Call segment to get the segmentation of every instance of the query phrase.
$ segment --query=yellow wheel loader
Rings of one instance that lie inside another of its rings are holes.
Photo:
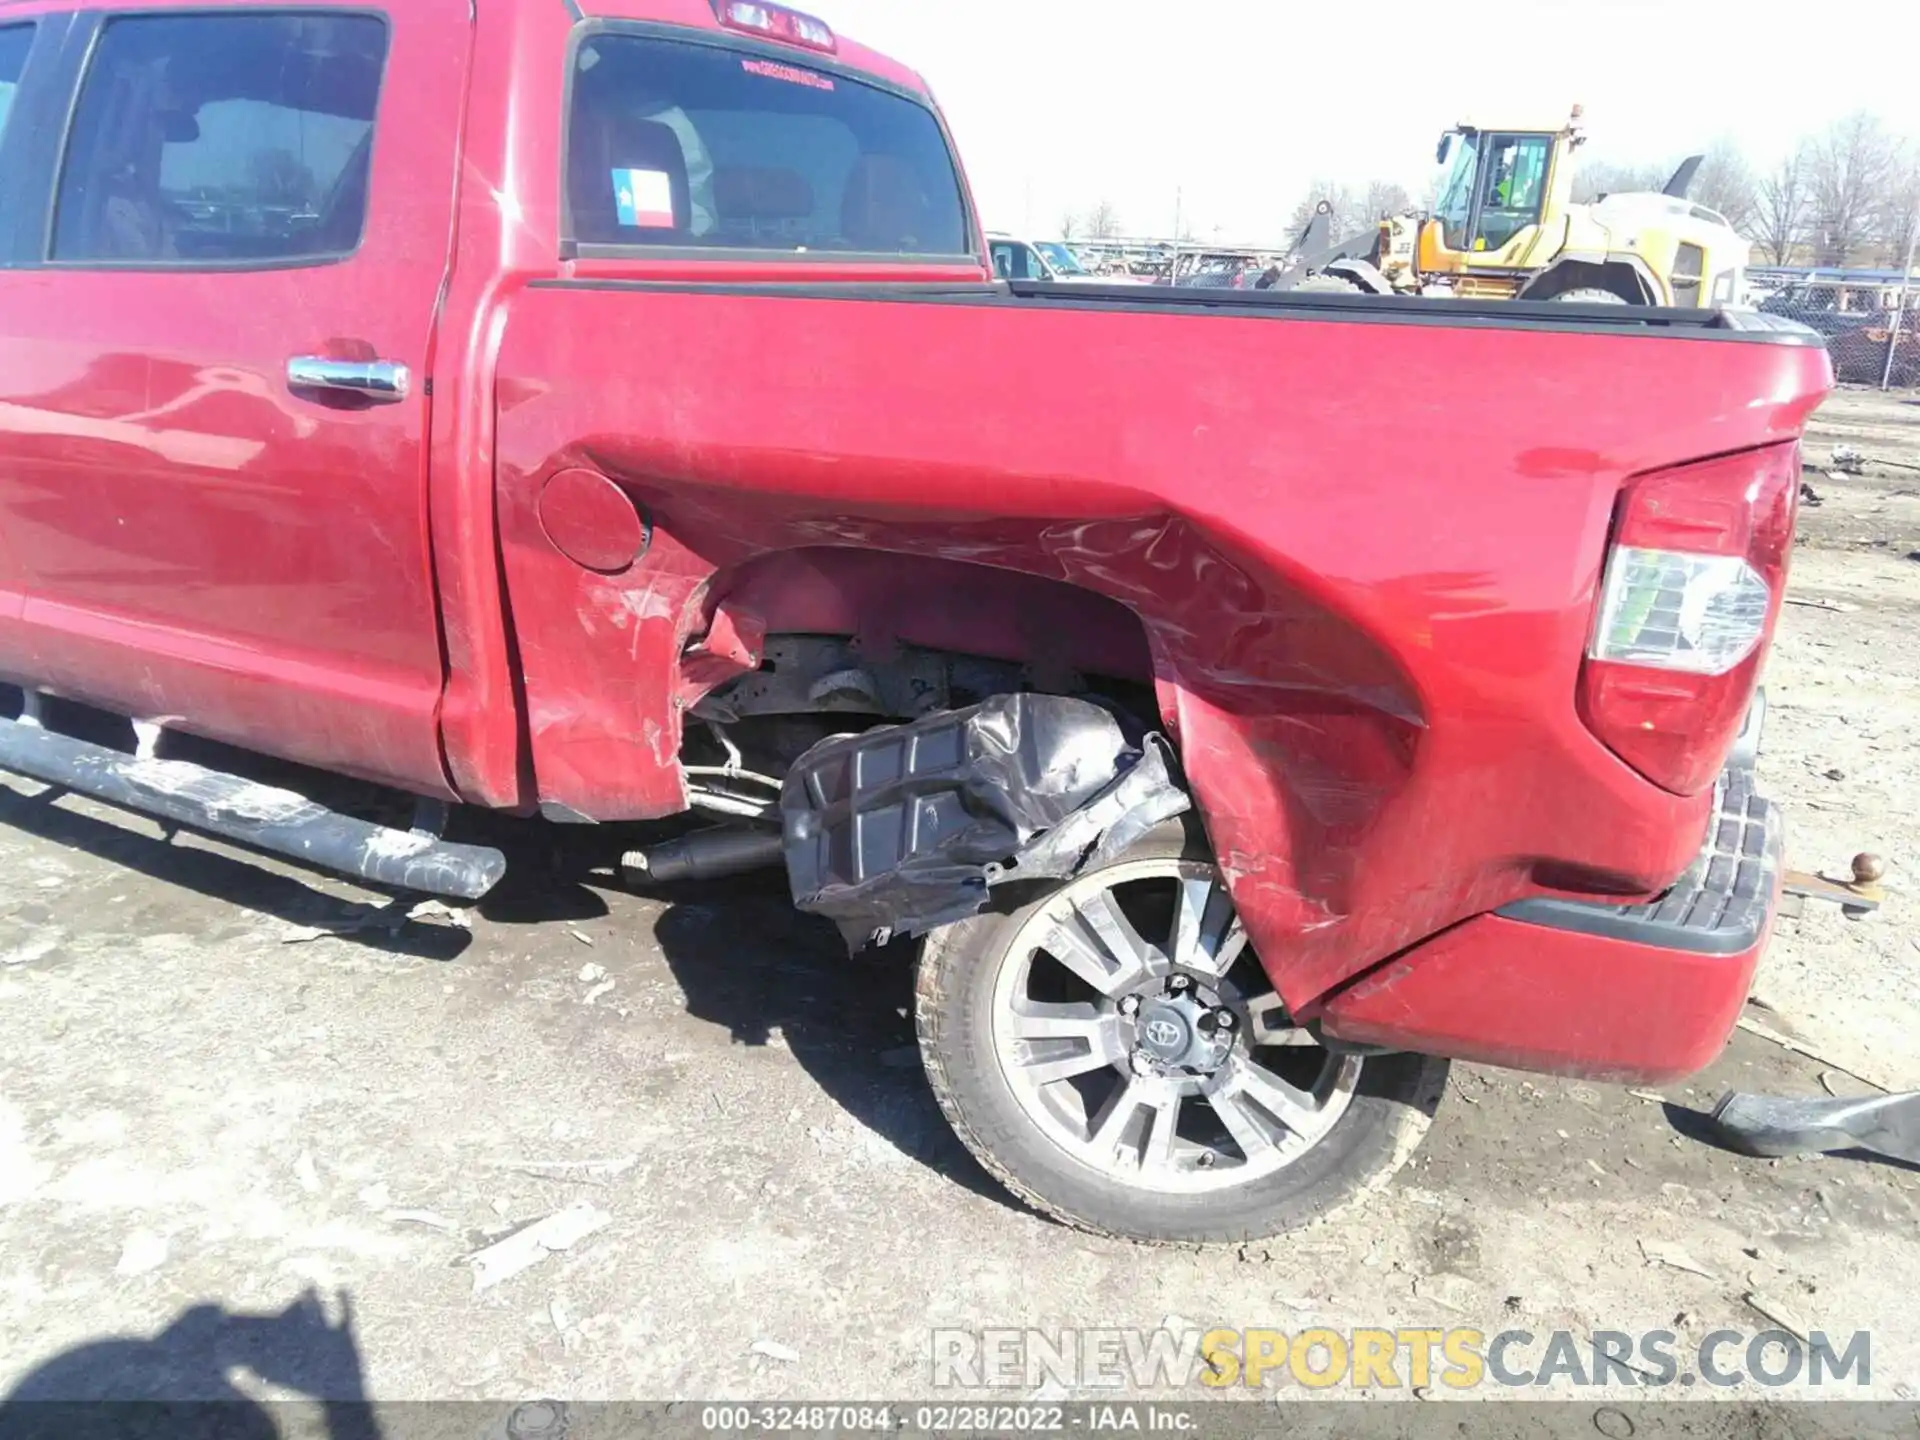
[[[1720,215],[1686,198],[1701,157],[1687,159],[1660,193],[1616,193],[1589,204],[1573,204],[1574,153],[1585,139],[1577,106],[1567,124],[1547,131],[1461,124],[1442,136],[1436,159],[1447,168],[1433,213],[1380,216],[1376,229],[1329,244],[1329,208],[1323,202],[1288,265],[1270,272],[1262,288],[1692,307],[1716,307],[1743,303],[1750,246]]]

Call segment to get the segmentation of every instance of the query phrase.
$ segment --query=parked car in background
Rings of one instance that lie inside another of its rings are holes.
[[[989,232],[988,246],[994,272],[998,278],[1012,280],[1043,280],[1064,283],[1094,283],[1106,278],[1086,268],[1067,245],[1058,241],[1035,241],[1019,239],[997,232]]]
[[[1781,283],[1758,306],[1762,312],[1792,318],[1824,335],[1839,381],[1878,385],[1884,378],[1896,386],[1920,385],[1920,285],[1904,283],[1898,273],[1854,272],[1835,270]],[[1889,365],[1889,347],[1895,352]]]
[[[1268,265],[1263,257],[1249,252],[1229,251],[1225,252],[1185,252],[1178,256],[1166,275],[1155,282],[1182,287],[1252,289]]]

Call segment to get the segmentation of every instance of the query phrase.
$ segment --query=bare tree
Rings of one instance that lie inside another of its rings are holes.
[[[1080,222],[1078,217],[1073,211],[1069,210],[1064,212],[1059,222],[1058,230],[1061,240],[1072,241],[1076,236]]]
[[[1756,229],[1759,245],[1775,265],[1786,265],[1805,238],[1811,201],[1810,191],[1811,151],[1806,142],[1802,142],[1757,182]]]
[[[1756,179],[1752,168],[1734,141],[1723,137],[1708,150],[1690,188],[1688,197],[1724,216],[1732,228],[1744,235],[1749,234],[1759,215]]]
[[[1117,210],[1109,200],[1102,199],[1088,213],[1085,220],[1087,234],[1093,239],[1110,239],[1118,237],[1121,232],[1121,225]]]
[[[1373,180],[1367,186],[1360,201],[1364,221],[1376,221],[1387,216],[1407,212],[1414,208],[1411,198],[1404,186],[1392,181]]]
[[[1914,251],[1916,232],[1920,230],[1920,142],[1909,141],[1904,147],[1883,203],[1880,227],[1881,238],[1886,264],[1893,268],[1905,265]]]
[[[1289,234],[1297,236],[1310,223],[1320,202],[1325,201],[1331,206],[1331,235],[1336,240],[1350,235],[1367,224],[1361,200],[1349,185],[1325,179],[1317,179],[1311,182],[1306,192],[1295,206],[1289,221]]]
[[[1896,147],[1878,117],[1866,112],[1859,112],[1835,123],[1812,142],[1809,175],[1816,264],[1845,265],[1854,252],[1875,237],[1873,233],[1885,210],[1887,191],[1895,171]]]
[[[1670,178],[1671,170],[1657,165],[1627,165],[1602,161],[1581,166],[1575,177],[1572,196],[1575,203],[1591,203],[1609,194],[1633,192],[1659,192]]]

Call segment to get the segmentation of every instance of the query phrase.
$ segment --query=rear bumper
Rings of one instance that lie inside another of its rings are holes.
[[[1738,1017],[1771,929],[1781,881],[1781,833],[1777,809],[1753,790],[1751,771],[1739,768],[1722,777],[1715,819],[1699,857],[1670,891],[1642,905],[1531,899],[1467,921],[1400,955],[1326,1003],[1318,1019],[1332,1037],[1524,1069],[1616,1081],[1661,1082],[1695,1072],[1716,1059]]]

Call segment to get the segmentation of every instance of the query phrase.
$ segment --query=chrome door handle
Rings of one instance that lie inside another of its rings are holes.
[[[338,361],[315,356],[300,356],[289,359],[286,370],[289,386],[297,390],[315,390],[349,393],[385,402],[403,400],[409,392],[410,376],[405,364],[387,361]]]

